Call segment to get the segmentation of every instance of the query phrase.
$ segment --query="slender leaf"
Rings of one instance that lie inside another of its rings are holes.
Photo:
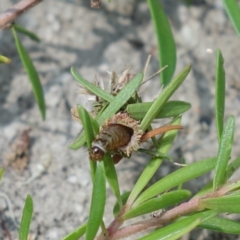
[[[0,181],[1,181],[4,171],[4,169],[2,168],[0,168]]]
[[[31,39],[37,42],[40,42],[40,40],[38,36],[34,33],[17,24],[15,22],[13,25],[15,30],[18,31],[18,32],[23,34],[27,36]]]
[[[145,201],[163,192],[179,185],[192,179],[194,179],[208,172],[214,168],[216,163],[216,158],[207,158],[209,159],[202,160],[189,165],[178,170],[166,176],[160,180],[155,183],[143,192],[138,198],[134,204],[136,206]]]
[[[157,230],[144,237],[143,237],[138,240],[154,240],[158,239],[165,240],[174,240],[178,239],[185,234],[189,232],[199,225],[201,221],[200,218],[193,217],[191,218],[187,218],[180,221],[174,223],[163,228]]]
[[[231,116],[228,120],[222,134],[220,141],[218,152],[217,160],[216,164],[214,177],[213,182],[213,189],[215,190],[219,187],[224,183],[226,179],[226,175],[227,165],[230,158],[233,143],[234,135],[235,124],[235,120],[233,116]]]
[[[105,154],[103,158],[105,171],[106,177],[111,188],[118,201],[120,208],[121,210],[122,206],[123,206],[120,192],[118,179],[116,171],[113,160],[112,159],[110,155],[111,154]]]
[[[239,222],[232,220],[219,217],[214,217],[212,218],[204,221],[198,226],[201,228],[203,228],[220,232],[222,232],[230,234],[240,234],[240,222]]]
[[[147,165],[133,188],[128,200],[128,204],[130,205],[134,202],[136,198],[144,188],[155,173],[161,164],[163,160],[163,158],[158,157],[156,158],[152,158]],[[161,144],[161,146],[156,151],[164,154],[167,154],[176,136],[177,132],[177,130],[173,130],[175,131],[170,131],[164,134]],[[175,125],[180,124],[181,119],[180,117],[176,119],[170,124]]]
[[[228,196],[216,198],[211,198],[201,199],[200,202],[200,206],[202,206],[208,209],[211,209],[220,212],[239,213],[240,213],[240,203],[239,205],[240,200],[240,196],[238,195],[234,195],[232,196]]]
[[[200,224],[200,223],[212,218],[212,217],[216,216],[217,213],[214,211],[204,211],[206,212],[202,212],[194,214],[188,217],[181,218],[176,221],[173,223],[163,228],[161,228],[138,240],[154,240],[158,239],[165,240],[173,240],[178,239],[185,234],[189,232],[193,229]]]
[[[95,136],[94,134],[94,130],[98,129],[99,127],[96,121],[92,119],[92,118],[86,110],[80,105],[77,106],[79,116],[80,116],[83,126],[84,129],[86,133],[85,136],[86,136],[86,140],[88,148],[89,150],[91,147],[91,145],[93,140]],[[91,173],[92,179],[93,181],[96,169],[96,162],[92,161],[90,161]]]
[[[86,137],[84,132],[81,132],[81,133],[74,142],[72,142],[69,146],[69,148],[73,150],[77,150],[78,149],[84,145],[86,141]]]
[[[227,170],[227,178],[230,178],[233,174],[240,166],[240,157],[237,158],[228,165]]]
[[[22,63],[29,78],[32,86],[36,102],[37,102],[39,109],[41,113],[42,119],[45,119],[45,104],[43,91],[41,83],[37,72],[27,52],[20,41],[18,37],[14,28],[15,27],[11,27],[11,29],[13,36],[15,40],[16,46],[21,59]]]
[[[114,97],[109,93],[103,90],[97,86],[84,79],[81,75],[78,74],[76,70],[72,67],[71,68],[71,72],[74,78],[87,90],[93,94],[109,102],[113,101]]]
[[[164,194],[156,198],[152,199],[149,200],[143,203],[138,205],[137,207],[133,208],[122,216],[123,219],[126,220],[145,214],[153,212],[157,210],[166,208],[172,205],[179,203],[179,202],[184,200],[189,197],[190,197],[191,193],[189,191],[185,190],[178,190],[180,191],[175,191],[167,193]]]
[[[86,240],[93,240],[96,235],[100,225],[101,225],[102,220],[104,212],[106,197],[106,183],[104,169],[103,162],[100,162],[97,167],[94,180],[92,195],[90,210],[89,217],[86,230]]]
[[[86,230],[87,223],[84,224],[69,234],[65,237],[64,238],[63,240],[79,240],[79,238],[85,234]]]
[[[77,105],[78,113],[82,122],[84,129],[86,133],[86,140],[88,148],[89,149],[91,148],[91,144],[94,138],[94,134],[92,126],[90,119],[90,117],[88,113],[81,105]]]
[[[230,163],[227,167],[227,179],[229,179],[233,174],[240,166],[240,157],[238,158],[237,158]],[[213,187],[213,181],[211,181],[207,183],[194,197],[194,198],[197,197],[202,196],[212,191]]]
[[[229,196],[238,195],[240,190],[240,180],[236,180],[238,181],[229,182],[226,186],[223,187],[224,192],[230,193],[229,194]]]
[[[191,68],[189,64],[187,67],[185,67],[183,71],[169,84],[166,87],[161,94],[154,102],[143,119],[141,123],[141,128],[145,131],[148,127],[156,117],[160,111],[171,96],[182,83],[185,79],[190,71]]]
[[[126,192],[122,194],[121,197],[121,201],[124,206],[125,204],[126,203],[128,198],[130,194],[130,192]],[[113,214],[115,217],[119,214],[120,210],[119,204],[118,201],[117,201],[114,206],[113,210]]]
[[[226,11],[230,19],[237,34],[240,36],[240,9],[239,4],[237,0],[222,0],[223,3]]]
[[[103,112],[97,119],[97,121],[101,126],[103,123],[103,122],[113,116],[131,97],[137,90],[139,87],[141,83],[143,78],[143,74],[141,73],[137,75],[132,79],[132,80],[125,85],[122,89],[114,98],[114,100],[112,100],[108,106]]]
[[[156,116],[155,118],[167,118],[174,117],[178,116],[182,114],[191,108],[191,104],[188,103],[183,101],[168,101],[163,107],[160,111]],[[151,106],[152,106],[153,102],[143,102],[145,103],[141,103],[129,104],[126,109],[132,118],[141,120],[142,119],[144,118],[147,112]]]
[[[2,63],[9,64],[11,61],[12,60],[4,56],[0,55],[0,65]]]
[[[167,65],[169,67],[163,71],[161,75],[161,82],[164,86],[168,84],[170,82],[175,70],[176,62],[176,48],[173,36],[168,20],[162,7],[159,1],[157,0],[147,0],[150,11],[153,23],[154,23],[155,30],[157,37],[158,46],[160,69],[165,66]]]
[[[215,108],[216,122],[217,128],[218,140],[219,142],[222,134],[224,121],[224,117],[225,99],[225,73],[223,65],[224,61],[220,50],[218,50],[217,53],[217,59],[216,72],[215,87],[216,91],[215,96]]]
[[[28,240],[28,237],[30,225],[32,217],[33,211],[33,203],[32,199],[30,195],[28,195],[25,201],[25,203],[21,220],[19,232],[19,240]]]

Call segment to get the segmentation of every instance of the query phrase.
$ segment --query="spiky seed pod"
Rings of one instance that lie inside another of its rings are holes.
[[[90,159],[95,160],[100,160],[107,151],[118,153],[125,155],[129,157],[133,151],[137,151],[140,146],[140,141],[142,134],[143,136],[143,131],[141,130],[139,121],[132,118],[126,113],[118,113],[112,117],[108,120],[101,126],[100,131],[96,138],[92,143],[92,147],[89,151]]]

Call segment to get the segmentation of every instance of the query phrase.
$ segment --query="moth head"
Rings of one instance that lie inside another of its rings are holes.
[[[90,150],[89,151],[89,156],[91,160],[97,161],[101,160],[104,155],[106,151],[102,145],[101,143],[95,142],[94,142]]]

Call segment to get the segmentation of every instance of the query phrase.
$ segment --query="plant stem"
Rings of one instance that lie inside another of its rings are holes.
[[[31,8],[43,0],[23,0],[19,2],[11,7],[1,14],[0,15],[0,29],[4,29],[10,27],[12,22],[19,16],[27,10]]]
[[[185,215],[194,211],[197,211],[204,210],[199,208],[199,198],[197,198],[185,203],[184,203],[166,212],[162,215],[156,218],[152,218],[147,220],[141,221],[126,227],[122,228],[118,230],[114,233],[109,233],[108,238],[110,240],[114,240],[123,238],[137,233],[146,230],[155,228],[159,228],[163,226],[167,223],[173,220],[178,217]]]

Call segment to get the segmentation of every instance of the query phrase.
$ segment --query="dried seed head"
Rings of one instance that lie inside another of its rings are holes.
[[[137,151],[139,149],[140,145],[140,140],[143,134],[143,132],[141,128],[140,127],[140,122],[130,117],[129,114],[128,114],[124,112],[121,112],[116,114],[105,122],[101,127],[100,132],[104,129],[105,129],[109,126],[116,124],[119,124],[127,127],[132,129],[133,131],[131,138],[127,145],[120,147],[117,150],[118,152],[128,156],[129,157],[133,151]]]

